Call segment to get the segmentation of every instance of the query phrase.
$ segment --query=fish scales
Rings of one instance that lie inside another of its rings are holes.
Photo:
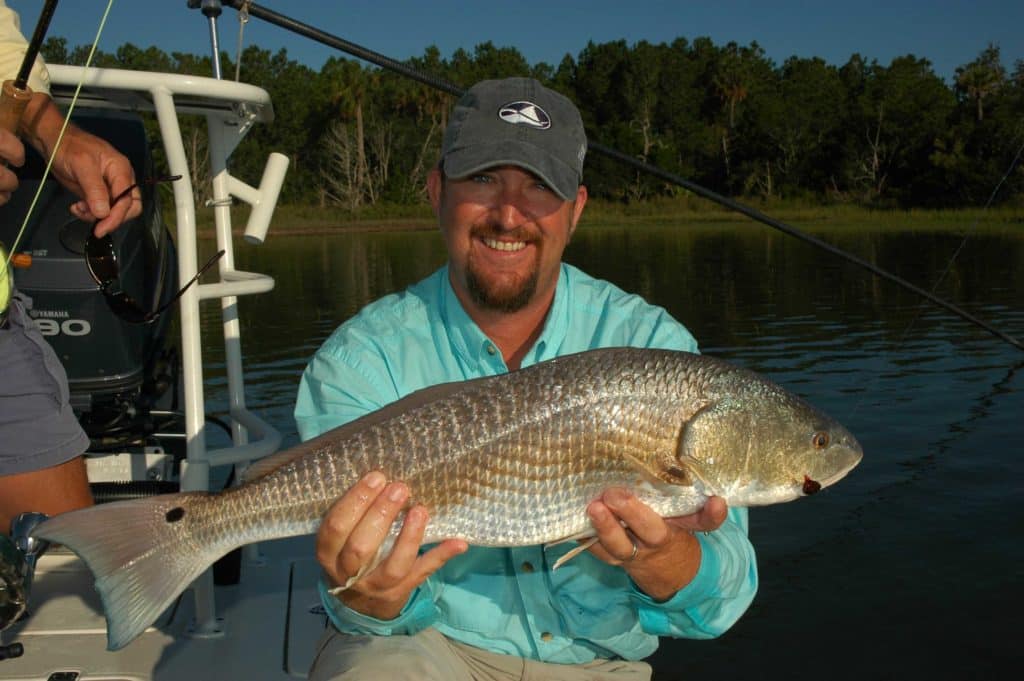
[[[83,557],[94,573],[108,621],[108,648],[120,649],[145,629],[195,577],[224,553],[249,543],[315,532],[328,507],[365,474],[376,469],[410,487],[410,503],[424,504],[430,513],[425,542],[458,537],[474,545],[503,546],[546,544],[590,531],[585,507],[610,486],[625,486],[662,516],[681,515],[697,510],[711,495],[723,496],[730,505],[745,506],[784,502],[812,493],[841,479],[863,457],[858,442],[843,426],[799,398],[754,373],[710,357],[668,350],[613,348],[565,356],[505,375],[426,388],[382,409],[250,466],[241,485],[216,494],[184,493],[100,505],[55,517],[36,527],[35,536],[66,545]]]
[[[234,521],[219,523],[223,536],[230,536],[255,516],[265,520],[267,527],[285,524],[311,532],[327,507],[368,470],[382,469],[389,478],[404,480],[411,488],[411,501],[424,504],[434,513],[427,534],[435,541],[454,531],[472,543],[490,545],[550,540],[552,532],[576,533],[586,527],[585,504],[607,486],[627,479],[632,466],[617,455],[623,452],[671,448],[679,424],[660,420],[644,399],[656,396],[664,402],[663,383],[638,380],[638,372],[658,369],[646,365],[616,381],[609,381],[603,366],[576,374],[571,388],[565,388],[563,375],[550,372],[532,381],[510,381],[506,391],[518,399],[496,399],[492,391],[478,388],[449,400],[427,405],[384,424],[379,424],[285,466],[237,493],[248,499],[226,511]],[[527,507],[550,509],[529,524],[529,531],[510,533],[522,508]],[[567,506],[578,510],[570,522],[557,525],[555,519],[565,519]],[[543,397],[549,388],[558,386],[556,401]],[[331,479],[331,485],[319,485],[322,479]]]

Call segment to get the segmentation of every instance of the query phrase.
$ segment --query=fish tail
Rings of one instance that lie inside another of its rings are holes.
[[[108,650],[118,650],[143,633],[178,596],[211,564],[234,547],[218,542],[197,541],[191,530],[202,523],[201,512],[193,513],[196,505],[207,495],[203,493],[179,493],[103,504],[58,515],[43,522],[32,532],[33,536],[64,545],[82,558],[94,575],[96,588],[101,597],[107,622]]]

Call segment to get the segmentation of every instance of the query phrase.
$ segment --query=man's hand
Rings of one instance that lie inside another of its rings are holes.
[[[597,533],[598,541],[589,550],[601,560],[609,564],[622,566],[641,590],[654,599],[660,601],[667,600],[692,581],[700,565],[701,555],[700,544],[692,533],[714,531],[726,520],[727,510],[724,500],[719,497],[711,497],[702,509],[693,514],[676,518],[663,518],[629,492],[619,488],[611,488],[588,506],[588,513]]]
[[[71,206],[73,216],[87,222],[96,221],[94,236],[101,237],[113,231],[126,220],[141,215],[141,192],[135,187],[128,195],[111,205],[111,198],[118,196],[137,182],[130,161],[106,141],[69,123],[55,157],[52,171],[55,178],[83,200]],[[35,93],[26,108],[21,123],[21,130],[26,140],[46,158],[53,152],[64,120],[61,112],[47,94]]]
[[[113,231],[125,221],[139,215],[142,209],[141,192],[137,187],[111,206],[111,197],[117,197],[135,183],[134,171],[128,159],[106,141],[70,124],[66,131],[53,165],[52,171],[57,180],[82,199],[70,207],[72,214],[84,222],[96,222],[94,233],[96,237],[101,237]]]
[[[20,167],[24,162],[24,148],[19,138],[6,130],[0,129],[0,205],[6,204],[10,199],[13,192],[18,188],[18,178],[10,166]]]
[[[366,570],[356,583],[339,594],[339,600],[355,611],[383,620],[394,619],[417,587],[450,559],[468,550],[467,542],[460,540],[445,540],[420,556],[419,551],[428,518],[427,510],[422,506],[414,506],[407,511],[403,526],[390,552],[374,568],[373,563],[392,526],[408,499],[409,489],[399,481],[388,484],[382,472],[372,472],[359,481],[328,510],[317,534],[316,555],[332,586],[343,585],[352,577]]]

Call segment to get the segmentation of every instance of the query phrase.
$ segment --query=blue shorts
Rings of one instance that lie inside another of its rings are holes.
[[[51,467],[68,461],[84,453],[89,448],[89,439],[79,424],[69,402],[69,389],[65,370],[51,347],[37,330],[26,312],[27,298],[15,292],[0,331],[0,475],[23,473]]]

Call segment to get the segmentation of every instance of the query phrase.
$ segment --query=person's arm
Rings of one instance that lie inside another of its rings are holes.
[[[660,636],[695,638],[713,638],[721,635],[737,622],[752,602],[757,590],[758,578],[754,549],[748,538],[747,508],[731,508],[726,521],[717,530],[707,533],[698,532],[694,535],[701,547],[701,562],[698,571],[691,582],[666,601],[654,601],[638,587],[634,594],[642,627],[646,632]]]
[[[315,354],[305,368],[298,388],[294,416],[300,438],[305,441],[378,409],[401,397],[387,379],[383,361],[373,357],[355,357],[345,348],[352,343],[348,339],[341,341],[332,335]]]
[[[20,30],[20,20],[18,14],[0,0],[0,82],[15,79],[27,49],[27,42]],[[17,136],[18,130],[11,131],[0,129],[0,205],[7,203],[18,185],[18,177],[8,166],[20,167],[24,162],[24,148],[21,141]],[[28,86],[32,91],[45,94],[49,94],[49,76],[41,59],[37,58],[29,77]]]
[[[60,464],[27,472],[0,476],[0,534],[9,534],[11,523],[17,515],[28,510],[44,513],[50,516],[91,505],[93,501],[89,489],[85,461],[81,456]]]
[[[71,206],[71,212],[82,221],[95,222],[94,233],[99,237],[111,232],[126,220],[141,215],[141,193],[137,188],[115,205],[110,206],[110,197],[119,195],[135,183],[134,171],[128,159],[106,141],[69,124],[55,156],[52,170],[57,180],[83,200]],[[65,118],[49,96],[49,76],[41,59],[37,58],[27,83],[33,93],[23,113],[17,132],[45,158],[49,158],[55,149]],[[27,47],[27,42],[21,33],[18,14],[0,2],[0,81],[15,78]],[[24,151],[19,140],[7,131],[0,131],[0,159],[17,167],[24,163]],[[1,167],[0,172],[0,204],[5,203],[17,186],[17,177],[9,168]]]
[[[388,546],[387,539],[392,525],[399,516],[410,494],[407,486],[397,481],[387,481],[382,473],[376,471],[368,474],[339,499],[326,514],[317,534],[316,556],[324,571],[319,590],[327,612],[341,632],[378,634],[410,634],[432,625],[437,616],[433,595],[436,584],[425,584],[431,576],[451,558],[466,551],[469,545],[463,540],[445,540],[421,554],[420,550],[428,518],[427,509],[417,504],[408,509],[400,532],[392,547]],[[351,579],[358,581],[340,591],[337,586],[348,583]]]
[[[0,81],[14,79],[19,71],[28,47],[28,42],[21,30],[20,19],[18,13],[6,6],[6,3],[0,0]],[[33,92],[49,94],[49,75],[41,58],[37,56],[29,75],[27,85]]]
[[[399,481],[387,481],[378,473],[369,474],[344,495],[329,509],[317,533],[316,554],[323,571],[318,587],[325,610],[339,632],[382,635],[411,634],[430,626],[437,618],[432,575],[445,561],[469,548],[464,541],[446,540],[422,554],[418,553],[428,517],[422,505],[409,509],[401,532],[392,549],[375,566],[377,554],[408,497],[408,488]],[[332,336],[308,364],[300,383],[295,415],[301,437],[306,440],[388,404],[400,397],[387,379],[385,360],[371,353],[355,358]],[[362,571],[359,580],[348,589],[336,592],[337,587]]]
[[[109,200],[136,184],[134,171],[129,160],[106,141],[87,132],[72,123],[68,124],[58,148],[57,144],[64,121],[63,115],[47,94],[35,93],[26,107],[20,126],[21,135],[46,159],[57,149],[52,170],[55,178],[71,191],[83,199],[71,206],[70,211],[78,218],[87,222],[97,221],[93,232],[98,238],[111,232],[128,219],[138,216],[141,212],[141,193],[138,188],[112,206]]]
[[[24,147],[20,139],[13,133],[0,129],[0,206],[5,204],[10,200],[12,193],[18,188],[18,177],[9,165],[20,167],[24,162]]]
[[[654,635],[693,638],[713,638],[723,633],[736,622],[749,606],[757,590],[756,562],[753,548],[747,536],[747,509],[727,509],[721,498],[713,497],[698,513],[678,518],[663,518],[625,490],[611,489],[587,508],[600,540],[590,549],[600,560],[622,567],[629,575],[634,587],[633,596],[643,630]]]

